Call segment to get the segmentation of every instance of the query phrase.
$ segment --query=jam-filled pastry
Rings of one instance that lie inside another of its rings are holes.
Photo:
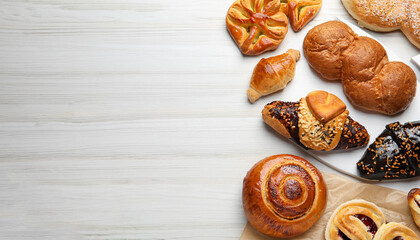
[[[327,191],[325,183],[321,174],[314,166],[304,159],[297,156],[284,154],[267,157],[255,164],[248,172],[243,182],[243,190],[242,197],[244,212],[251,226],[260,232],[269,236],[283,238],[291,237],[299,235],[311,228],[315,222],[319,219],[325,208],[327,200]]]
[[[327,92],[318,90],[309,93],[306,97],[301,98],[299,102],[291,102],[275,101],[266,105],[262,111],[263,120],[280,134],[296,142],[309,149],[328,151],[354,148],[367,145],[369,141],[369,135],[366,128],[351,118],[345,104],[336,96]]]
[[[420,228],[420,188],[414,188],[412,189],[411,189],[407,196],[407,198],[412,215],[413,219],[418,227]]]
[[[261,97],[275,92],[285,88],[288,83],[292,80],[295,74],[296,63],[300,57],[300,52],[297,50],[289,49],[286,53],[276,56],[265,59],[266,58],[262,58],[258,63],[254,69],[249,88],[247,91],[247,95],[250,102],[253,103]]]
[[[380,227],[385,223],[385,217],[381,210],[373,203],[360,199],[356,199],[344,203],[337,207],[331,216],[327,224],[325,235],[325,240],[372,240]]]
[[[320,10],[322,5],[322,0],[282,0],[282,8],[286,15],[288,15],[291,27],[296,32],[300,31],[305,25],[315,17]]]
[[[288,21],[287,16],[282,12],[280,0],[236,0],[229,9],[226,18],[226,23],[228,31],[243,54],[248,55],[258,55],[264,52],[276,49],[283,40],[288,30]]]
[[[357,162],[357,167],[362,177],[369,179],[381,180],[382,179],[389,179],[408,178],[418,176],[420,175],[420,121],[416,122],[408,122],[404,124],[397,122],[388,124],[384,130],[367,149],[361,159]]]
[[[417,236],[411,229],[404,225],[400,223],[393,222],[389,222],[381,226],[378,230],[373,240],[418,240]]]

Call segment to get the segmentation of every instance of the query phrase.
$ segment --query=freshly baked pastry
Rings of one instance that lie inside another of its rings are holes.
[[[244,212],[249,222],[255,229],[264,234],[274,237],[284,238],[296,236],[308,230],[319,218],[325,209],[327,198],[327,191],[325,183],[321,174],[314,166],[304,159],[293,155],[282,154],[271,156],[260,161],[253,166],[248,172],[243,182],[243,192],[242,196]]]
[[[416,0],[342,0],[343,5],[347,10],[351,16],[357,20],[360,26],[374,31],[383,32],[388,32],[400,29],[414,46],[420,49],[420,1]]]
[[[385,217],[381,210],[373,203],[360,199],[356,199],[344,203],[337,207],[331,216],[327,224],[325,235],[325,240],[372,240],[378,230],[385,222]]]
[[[253,103],[257,100],[262,96],[270,94],[285,88],[288,83],[292,80],[295,74],[296,62],[300,57],[300,52],[297,50],[289,49],[286,53],[276,56],[265,59],[266,58],[262,58],[258,63],[254,69],[249,88],[247,91],[247,95],[250,102]]]
[[[405,110],[415,97],[417,82],[415,73],[409,66],[401,62],[389,62],[386,52],[382,45],[373,39],[366,37],[356,35],[349,26],[339,21],[330,21],[320,24],[309,31],[304,40],[303,49],[305,56],[310,66],[323,77],[328,80],[341,80],[344,92],[351,104],[365,110],[377,112],[388,115],[393,115]]]
[[[392,222],[388,222],[390,223],[383,224],[378,230],[373,239],[374,240],[418,240],[417,236],[411,229],[404,225],[400,223]]]
[[[388,124],[385,129],[368,148],[357,164],[357,168],[363,178],[379,180],[385,179],[408,178],[418,176],[420,175],[420,121],[417,122],[408,122],[404,124],[400,124],[399,122]]]
[[[412,189],[411,189],[407,196],[407,198],[412,215],[413,218],[417,226],[420,228],[420,188],[414,188]]]
[[[288,20],[286,15],[282,11],[281,6],[281,2],[278,0],[236,0],[229,9],[226,18],[226,23],[228,31],[244,55],[257,55],[267,51],[274,50],[278,47],[283,40],[288,30]]]
[[[315,17],[320,10],[322,5],[322,0],[282,0],[282,8],[285,14],[288,15],[291,27],[296,32],[300,31],[305,25]]]
[[[348,116],[349,114],[345,104],[336,96],[330,93],[323,91],[312,91],[298,102],[291,102],[275,101],[266,105],[262,111],[263,120],[270,126],[282,135],[309,149],[327,151],[354,148],[367,145],[369,141],[369,135],[366,129],[361,125]]]

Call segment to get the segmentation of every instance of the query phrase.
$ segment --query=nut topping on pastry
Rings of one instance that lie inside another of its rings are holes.
[[[308,97],[303,98],[298,102],[291,102],[275,101],[270,103],[265,106],[262,112],[263,120],[270,126],[283,136],[290,138],[303,145],[304,147],[315,150],[323,150],[325,151],[354,148],[367,145],[369,141],[369,134],[365,128],[350,117],[345,105],[335,95],[322,91],[315,91],[308,94]]]
[[[330,111],[325,106],[321,107],[315,104],[314,106],[317,114],[313,113],[307,103],[307,98],[302,98],[300,102],[298,115],[299,117],[299,132],[300,142],[307,147],[314,150],[323,150],[328,151],[334,149],[337,145],[340,139],[343,127],[344,124],[348,116],[348,111],[340,111],[339,115],[333,118],[330,117],[336,115],[338,111]],[[322,123],[317,115],[324,115]],[[315,94],[319,93],[325,95],[326,92],[318,91]],[[330,121],[325,121],[326,117],[330,118]],[[314,92],[313,92],[308,95],[313,96]],[[317,97],[312,97],[311,100]]]

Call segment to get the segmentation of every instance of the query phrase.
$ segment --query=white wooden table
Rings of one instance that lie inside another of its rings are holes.
[[[302,156],[323,171],[333,172],[281,138],[264,125],[259,112],[265,104],[279,97],[275,94],[252,104],[248,102],[245,94],[253,68],[260,58],[282,53],[291,47],[301,49],[302,41],[307,31],[314,26],[337,16],[353,21],[338,0],[325,0],[320,14],[298,34],[290,29],[285,40],[276,51],[256,57],[243,57],[225,29],[225,14],[233,1],[159,0],[0,0],[0,239],[24,240],[43,239],[238,239],[246,223],[241,204],[242,180],[249,168],[260,159],[274,154],[287,153]],[[396,53],[415,70],[419,79],[419,71],[409,60],[420,51],[411,45],[400,32],[382,34],[369,32]],[[380,184],[405,191],[420,183],[411,181],[403,184]],[[306,64],[303,56],[299,64]]]

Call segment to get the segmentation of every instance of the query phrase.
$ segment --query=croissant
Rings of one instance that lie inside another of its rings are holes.
[[[387,54],[383,46],[371,38],[356,35],[349,26],[339,21],[330,21],[319,25],[310,30],[304,39],[303,48],[304,54],[310,66],[323,77],[328,80],[341,80],[344,92],[352,105],[365,110],[377,112],[387,115],[393,115],[405,110],[415,97],[417,82],[415,73],[409,66],[401,62],[389,62]]]
[[[260,232],[269,236],[283,238],[296,236],[308,230],[321,216],[325,208],[327,200],[327,191],[325,183],[321,174],[314,166],[304,159],[297,156],[285,154],[281,154],[268,157],[258,162],[249,170],[243,182],[243,191],[242,196],[244,212],[251,226]]]
[[[393,222],[389,222],[381,226],[376,233],[373,239],[374,240],[416,240],[420,239],[417,236],[411,229],[404,225],[400,223]]]
[[[284,14],[288,15],[291,27],[296,32],[300,31],[305,25],[315,17],[320,10],[322,4],[322,0],[282,0],[282,7]]]
[[[282,11],[280,0],[236,0],[229,9],[226,18],[226,23],[228,31],[243,54],[248,55],[258,55],[264,52],[276,49],[283,40],[288,31],[288,20],[286,15]]]
[[[337,207],[331,216],[327,224],[325,235],[325,240],[340,240],[344,239],[351,240],[372,240],[378,230],[385,222],[385,217],[382,211],[373,203],[360,199],[356,199],[344,203]]]
[[[412,215],[413,219],[418,227],[420,228],[420,188],[414,188],[412,189],[411,189],[407,196],[407,198]]]
[[[357,20],[359,25],[371,30],[381,32],[388,32],[397,30],[401,30],[411,43],[420,49],[420,1],[416,0],[374,0],[376,1],[368,0],[342,0],[342,4],[347,10],[351,16]]]
[[[288,83],[293,79],[295,73],[296,63],[300,57],[300,52],[297,50],[289,49],[286,53],[276,56],[265,59],[266,58],[261,59],[254,69],[249,88],[247,91],[247,95],[250,102],[253,103],[257,100],[262,96],[267,95],[285,88]]]
[[[312,91],[305,98],[301,98],[299,102],[291,102],[275,101],[266,105],[262,111],[263,120],[276,131],[287,138],[291,139],[305,147],[310,149],[327,151],[354,148],[367,145],[369,141],[369,135],[365,127],[352,119],[349,114],[345,104],[336,96],[330,93],[323,91]]]
[[[377,179],[375,180],[387,179],[408,178],[418,176],[420,175],[420,121],[418,122],[409,122],[401,125],[399,122],[388,124],[385,129],[368,148],[357,164],[357,168],[362,177],[369,179]]]

